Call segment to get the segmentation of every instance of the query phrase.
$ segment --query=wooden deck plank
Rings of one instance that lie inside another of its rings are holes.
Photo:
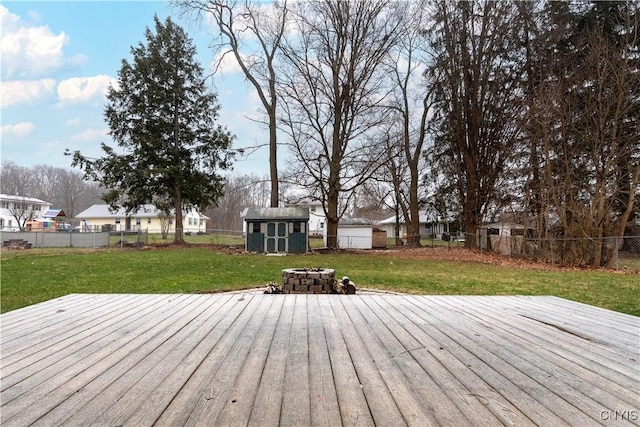
[[[358,327],[350,317],[348,312],[353,311],[352,303],[355,298],[342,299],[332,298],[328,301],[335,316],[336,324],[344,341],[346,353],[340,364],[350,364],[360,385],[373,420],[378,425],[399,426],[407,423],[383,376],[392,375],[388,366],[377,365],[375,357],[380,356],[371,352],[359,334]],[[426,420],[430,420],[425,413],[421,421],[425,421],[424,425],[433,425]],[[411,398],[410,393],[404,392],[403,397]],[[346,403],[341,400],[340,404],[344,407]],[[411,418],[415,417],[415,409],[412,414]],[[345,410],[341,409],[344,418]],[[384,361],[384,357],[379,359]]]
[[[217,418],[211,418],[211,424],[224,426],[233,425],[246,425],[249,421],[254,404],[259,384],[262,378],[271,345],[283,306],[284,299],[274,298],[266,318],[263,322],[254,342],[250,352],[229,394],[230,401],[221,410]]]
[[[638,425],[638,403],[640,359],[638,318],[552,297],[487,297],[372,295],[274,295],[229,293],[214,295],[72,295],[0,316],[0,412],[2,426],[49,425],[265,425],[597,425],[610,423],[602,416],[618,412],[617,425]]]
[[[491,322],[491,308],[481,305],[471,304],[468,308],[472,313],[474,309],[481,310],[488,323],[478,321],[475,329],[482,333],[482,328],[490,328],[501,341],[497,341],[491,336],[486,336],[493,343],[492,347],[509,352],[522,359],[517,363],[519,367],[524,367],[535,377],[546,383],[546,387],[557,391],[578,407],[595,407],[599,405],[605,408],[625,407],[632,406],[638,396],[633,392],[634,382],[627,383],[629,388],[621,387],[611,380],[611,372],[602,370],[599,365],[591,370],[583,368],[576,360],[586,357],[590,349],[582,349],[582,352],[564,357],[560,356],[553,351],[553,343],[542,342],[539,337],[532,335],[530,326],[522,328],[514,322],[499,323],[497,317]],[[599,414],[595,413],[590,416],[597,418]]]
[[[214,372],[210,372],[209,381],[210,385],[207,394],[198,400],[198,404],[194,409],[184,426],[200,426],[208,424],[217,417],[221,410],[228,405],[233,405],[237,403],[231,393],[241,370],[261,330],[273,301],[267,301],[267,303],[256,303],[255,308],[247,307],[247,314],[251,309],[253,312],[250,320],[242,331],[240,336],[231,344],[222,360],[218,369]],[[255,297],[246,297],[252,299]]]
[[[469,392],[461,394],[460,400],[466,400],[472,405],[483,405],[502,425],[535,425],[532,421],[506,398],[495,389],[465,363],[467,361],[464,357],[460,358],[458,354],[465,354],[463,349],[456,350],[457,346],[452,344],[447,336],[439,334],[435,326],[439,322],[434,319],[421,318],[410,310],[404,310],[398,303],[402,299],[389,297],[382,299],[375,299],[376,303],[382,306],[392,319],[389,323],[405,330],[410,336],[399,334],[395,336],[403,338],[406,348],[410,348],[411,354],[421,365],[425,371],[432,371],[435,364],[441,364],[460,385]],[[480,420],[479,425],[498,425],[488,416],[491,422],[485,423]]]
[[[104,375],[104,388],[99,395],[74,412],[73,417],[68,418],[65,423],[75,425],[84,425],[88,419],[95,425],[122,425],[131,414],[151,395],[158,385],[176,365],[180,364],[207,333],[207,324],[226,315],[228,311],[223,309],[228,299],[217,299],[213,300],[204,296],[199,296],[203,301],[198,305],[193,304],[190,312],[191,320],[187,322],[182,322],[176,316],[171,318],[173,322],[172,327],[181,322],[180,328],[174,329],[174,333],[168,334],[165,341],[156,344],[147,351],[147,355],[142,359],[132,362],[125,374],[116,378],[112,375]],[[94,408],[101,408],[102,412],[98,412]]]
[[[475,318],[468,322],[463,315],[458,317],[458,322],[451,325],[452,336],[464,347],[473,347],[476,355],[489,365],[496,368],[514,384],[518,384],[531,397],[568,424],[590,425],[597,422],[601,412],[595,410],[584,412],[580,408],[590,407],[595,408],[599,407],[593,400],[577,392],[573,386],[566,383],[564,390],[557,377],[552,378],[554,366],[544,361],[550,372],[546,372],[531,364],[528,360],[531,356],[530,350],[524,346],[516,346],[511,344],[511,338],[500,340],[495,333],[496,327],[480,329]],[[449,305],[433,312],[444,316],[448,316],[453,307]],[[504,325],[510,325],[509,319],[505,319]],[[456,314],[463,314],[460,310],[456,310]],[[510,346],[511,352],[504,350]]]
[[[282,405],[285,379],[286,363],[293,319],[295,303],[295,295],[285,299],[275,332],[256,394],[253,408],[247,425],[278,425],[280,418],[280,409]]]
[[[404,374],[406,382],[410,385],[417,402],[419,410],[430,409],[437,424],[444,425],[496,425],[500,421],[489,412],[486,406],[475,400],[466,397],[469,392],[448,370],[427,352],[423,352],[423,357],[416,357],[413,351],[420,347],[419,343],[408,331],[392,320],[391,314],[386,311],[380,303],[380,299],[363,296],[354,302],[361,315],[360,321],[355,323],[367,323],[369,331],[377,336],[384,348],[377,348],[373,351],[386,359],[393,361]],[[412,414],[403,406],[412,400],[405,397],[395,398],[403,408],[403,414]],[[375,343],[375,339],[368,337],[364,340],[368,343]],[[416,418],[417,425],[426,423],[418,418]],[[413,419],[409,418],[410,424],[414,424]]]
[[[25,339],[23,344],[17,347],[6,349],[7,353],[3,358],[3,373],[5,381],[3,387],[12,385],[15,381],[12,377],[24,368],[37,363],[41,360],[46,359],[46,363],[50,365],[55,361],[63,359],[86,345],[99,342],[101,337],[112,332],[114,328],[125,327],[133,324],[134,320],[155,311],[154,305],[162,302],[156,299],[143,302],[139,299],[132,301],[128,304],[108,306],[107,311],[103,311],[103,305],[93,319],[89,317],[79,322],[75,319],[69,320],[69,327],[67,331],[54,334],[48,338],[42,338],[38,332],[39,340]],[[28,332],[24,332],[27,336],[31,336]]]
[[[280,410],[280,417],[279,424],[287,426],[302,426],[311,424],[311,409],[309,379],[309,348],[308,325],[308,298],[304,295],[295,295],[295,301],[289,345],[285,366],[285,372],[282,404]]]
[[[21,323],[18,327],[7,329],[15,332],[8,333],[2,338],[8,358],[11,353],[23,354],[27,349],[29,353],[38,347],[45,346],[63,339],[68,336],[72,336],[79,330],[86,328],[88,323],[92,328],[96,324],[96,320],[103,316],[112,316],[113,312],[127,306],[127,300],[132,306],[140,296],[132,295],[121,295],[112,299],[100,301],[93,306],[89,314],[82,303],[74,307],[57,308],[44,315],[27,322]],[[22,337],[29,337],[28,341]]]
[[[518,303],[521,314],[528,317],[565,330],[595,342],[633,349],[637,347],[636,337],[640,328],[640,319],[633,325],[628,323],[631,316],[625,316],[618,313],[610,314],[606,312],[607,320],[601,319],[593,313],[584,312],[580,304],[576,304],[573,309],[567,307],[561,310],[557,303],[557,299],[550,299],[548,304],[544,304],[544,309],[537,303],[532,302],[530,298],[519,298]],[[513,304],[514,301],[505,300],[505,304]]]
[[[440,302],[436,299],[423,297],[413,298],[402,297],[400,301],[401,307],[412,312],[420,318],[425,320],[429,319],[435,322],[429,326],[429,332],[441,342],[441,346],[450,350],[452,354],[478,375],[490,386],[508,400],[535,423],[539,425],[560,425],[568,423],[546,405],[546,401],[542,403],[538,400],[540,396],[546,399],[542,389],[538,387],[526,376],[521,374],[513,367],[477,345],[469,345],[469,341],[457,328],[463,329],[468,326],[466,321],[452,310],[443,310]]]
[[[236,295],[216,296],[210,297],[217,302],[222,302],[224,305],[205,321],[202,330],[203,334],[198,336],[194,348],[187,348],[187,355],[181,359],[178,353],[172,364],[168,366],[156,387],[143,397],[142,402],[135,410],[128,414],[123,425],[140,426],[156,424],[161,425],[160,420],[171,404],[174,399],[202,364],[204,359],[213,352],[220,340],[226,335],[228,330],[235,322],[246,307],[245,301]]]
[[[199,411],[203,410],[206,406],[208,401],[220,393],[224,393],[227,391],[211,380],[219,369],[225,369],[223,364],[228,352],[236,341],[242,338],[243,332],[250,322],[260,300],[248,297],[241,300],[241,310],[219,339],[207,354],[200,360],[196,369],[187,380],[183,377],[181,387],[157,421],[158,425],[185,425],[199,415]]]
[[[488,301],[475,299],[473,304],[478,312],[477,318],[479,322],[483,321],[508,328],[510,333],[523,338],[528,345],[547,350],[552,354],[558,354],[584,368],[589,372],[597,373],[604,381],[615,380],[616,383],[625,384],[630,388],[635,382],[638,371],[638,364],[635,358],[638,352],[637,348],[630,351],[628,349],[595,343],[588,339],[563,331],[539,321],[518,315],[508,317],[510,322],[499,322],[505,318],[505,311],[499,311]],[[463,299],[462,304],[466,304]]]
[[[342,424],[344,426],[361,426],[374,425],[374,421],[358,375],[356,371],[345,341],[342,335],[342,329],[332,308],[329,297],[319,298],[319,305],[328,346],[330,363],[332,367],[333,377],[335,383]]]
[[[139,323],[135,333],[121,334],[118,329],[111,335],[105,337],[104,344],[99,345],[88,354],[83,353],[67,359],[63,366],[53,365],[58,373],[27,393],[28,399],[21,399],[16,402],[29,405],[21,410],[22,421],[39,422],[43,425],[59,424],[80,408],[97,397],[114,379],[126,374],[132,363],[142,359],[146,356],[147,351],[167,339],[167,334],[189,321],[194,305],[190,303],[197,299],[197,296],[187,296],[174,299],[170,305],[175,309],[175,314],[161,320],[153,316],[145,316]],[[12,402],[5,406],[3,401],[3,417],[5,408],[13,410]]]
[[[39,358],[37,362],[23,367],[17,371],[7,369],[7,375],[5,379],[4,360],[3,356],[3,389],[0,393],[5,416],[11,413],[14,399],[25,393],[35,399],[48,394],[54,389],[68,380],[86,370],[91,369],[91,374],[97,373],[96,364],[105,357],[104,349],[108,348],[113,351],[117,350],[119,345],[127,346],[127,340],[122,338],[121,328],[125,323],[133,327],[130,323],[146,317],[148,323],[152,320],[148,317],[152,314],[142,310],[139,318],[133,316],[129,319],[120,319],[120,323],[114,324],[114,330],[108,330],[103,333],[87,337],[81,337],[77,343],[69,342],[64,349],[53,352],[47,357]],[[19,404],[24,405],[26,400],[20,399]],[[133,339],[134,335],[129,334],[129,338]],[[138,331],[145,328],[138,327]],[[184,302],[186,307],[189,302]]]
[[[325,315],[320,308],[320,299],[324,299],[324,296],[314,295],[308,297],[308,311],[309,363],[309,381],[311,412],[311,424],[319,426],[336,426],[341,425],[341,418],[333,369],[331,365],[330,352],[328,345],[324,324]]]

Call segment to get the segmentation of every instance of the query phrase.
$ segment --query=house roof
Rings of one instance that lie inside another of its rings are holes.
[[[14,195],[0,194],[0,200],[14,201],[35,203],[45,205],[50,205],[50,203],[36,198],[22,196]]]
[[[126,210],[123,208],[119,208],[118,210],[111,212],[108,205],[104,204],[95,204],[78,214],[75,218],[79,219],[100,218],[127,217],[152,218],[156,218],[160,213],[154,204],[143,204],[137,211],[126,214]],[[207,216],[200,214],[200,218],[209,219]]]
[[[366,218],[356,218],[344,217],[339,220],[339,226],[362,227],[370,227],[372,226],[372,222],[370,219]]]
[[[499,222],[495,223],[487,224],[479,226],[479,229],[487,229],[491,228],[496,229],[520,229],[529,228],[533,229],[533,227],[525,227],[525,225],[512,222]]]
[[[419,212],[419,223],[425,223],[434,222],[435,220],[429,215],[424,211]],[[381,221],[380,220],[378,224],[384,225],[385,224],[395,224],[396,222],[396,217],[395,215]],[[401,213],[399,216],[399,220],[400,224],[404,224],[405,222],[404,217]]]
[[[267,208],[260,208],[250,207],[244,209],[241,214],[241,216],[245,221],[254,220],[267,220],[271,219],[275,220],[280,219],[292,219],[309,220],[309,209],[305,207],[289,207]]]

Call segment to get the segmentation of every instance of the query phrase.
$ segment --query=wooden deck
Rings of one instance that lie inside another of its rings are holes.
[[[230,293],[211,295],[71,295],[1,315],[1,426],[105,425],[230,426],[449,425],[453,426],[536,425],[544,426],[639,425],[640,318],[551,297],[485,297],[374,295],[274,295]]]

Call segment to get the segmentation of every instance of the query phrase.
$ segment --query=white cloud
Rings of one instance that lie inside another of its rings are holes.
[[[80,119],[78,118],[74,118],[66,121],[66,125],[70,127],[74,127],[79,125],[80,123]]]
[[[1,131],[2,136],[7,136],[11,135],[21,137],[27,135],[32,132],[35,127],[33,123],[27,122],[22,122],[14,125],[10,124],[2,126]]]
[[[234,55],[231,51],[225,52],[227,53],[222,52],[218,53],[215,58],[212,62],[210,66],[211,69],[224,75],[227,74],[241,73],[242,70],[236,59]],[[241,54],[241,55],[245,61],[248,59],[247,57]]]
[[[52,94],[55,86],[55,79],[42,79],[29,81],[24,80],[8,81],[4,81],[0,86],[1,105],[3,108],[15,105],[35,103],[39,99],[47,95]]]
[[[102,100],[107,92],[109,85],[115,82],[115,79],[107,75],[100,75],[92,77],[76,77],[65,80],[59,83],[57,90],[59,98],[62,103],[75,103],[86,102],[94,100]]]
[[[102,138],[108,135],[108,129],[87,129],[83,132],[72,136],[71,139],[75,141],[90,141]]]
[[[70,38],[63,32],[57,34],[53,33],[47,26],[36,26],[21,20],[19,16],[10,12],[5,6],[0,5],[0,26],[1,30],[0,47],[0,54],[2,58],[2,74],[4,79],[39,77],[64,65],[64,57],[63,48]]]

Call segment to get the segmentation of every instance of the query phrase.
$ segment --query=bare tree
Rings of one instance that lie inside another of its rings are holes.
[[[279,186],[277,146],[277,95],[276,91],[277,73],[275,63],[286,27],[288,15],[287,1],[270,3],[256,2],[249,0],[238,1],[216,0],[173,0],[173,3],[185,13],[195,13],[201,17],[206,16],[219,33],[215,49],[222,53],[218,58],[217,69],[228,53],[233,56],[247,79],[254,88],[266,113],[269,132],[269,157],[271,190],[270,203],[271,207],[277,207],[279,203]]]
[[[33,171],[31,168],[20,166],[11,161],[3,160],[1,164],[0,173],[0,186],[2,194],[24,196],[31,197],[35,197],[36,186],[36,182],[33,175]]]
[[[103,191],[96,183],[84,181],[82,173],[75,171],[47,165],[39,165],[31,167],[18,166],[9,161],[3,161],[1,171],[1,190],[3,194],[17,195],[25,197],[33,197],[50,202],[52,207],[62,209],[70,220],[73,216],[97,202],[101,202],[100,197]]]
[[[520,133],[516,118],[520,115],[522,92],[520,86],[520,42],[514,35],[517,25],[514,3],[486,1],[453,2],[441,1],[434,5],[434,26],[430,32],[431,46],[437,59],[434,68],[439,75],[437,92],[439,129],[435,147],[441,159],[451,168],[449,175],[454,179],[463,209],[464,227],[469,236],[466,240],[467,246],[475,246],[475,232],[492,202],[496,201],[496,192],[506,166],[512,155]]]
[[[420,201],[419,188],[422,165],[425,159],[423,153],[428,136],[428,128],[432,105],[435,101],[434,94],[435,86],[432,82],[432,74],[438,70],[427,73],[428,51],[424,34],[424,29],[428,24],[427,18],[423,2],[407,3],[408,17],[403,23],[401,36],[391,53],[388,69],[393,89],[389,108],[397,138],[387,138],[387,141],[396,140],[399,145],[396,149],[387,146],[388,160],[387,165],[390,169],[392,179],[398,193],[396,200],[404,218],[407,228],[407,245],[412,246],[420,246],[420,223],[419,219]],[[398,157],[402,157],[402,161],[406,166],[403,173],[398,163]]]
[[[232,230],[240,231],[244,227],[240,214],[245,207],[264,207],[269,206],[269,181],[268,177],[261,177],[254,175],[231,175],[226,178],[225,183],[225,194],[223,198],[219,200],[216,207],[207,211],[207,215],[210,217],[215,229]]]
[[[297,167],[296,181],[323,203],[327,219],[327,246],[336,249],[338,221],[348,207],[349,193],[366,181],[379,164],[371,159],[371,144],[378,142],[371,139],[371,129],[376,127],[382,119],[381,104],[386,96],[381,63],[399,36],[399,20],[396,13],[397,4],[376,0],[351,2],[331,0],[318,0],[295,4],[296,8],[291,11],[295,16],[296,27],[283,44],[285,69],[280,91],[283,101],[283,122],[291,139]]]

